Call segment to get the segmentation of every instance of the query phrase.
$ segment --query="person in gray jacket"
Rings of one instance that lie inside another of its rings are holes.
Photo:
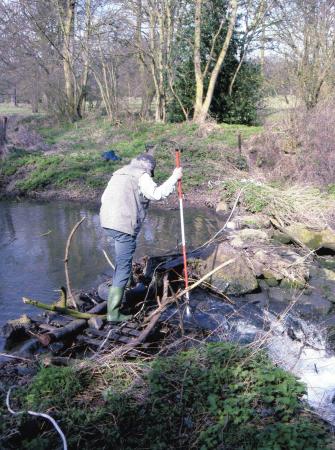
[[[136,248],[136,239],[146,215],[147,210],[151,200],[160,200],[169,196],[174,190],[176,183],[182,176],[182,168],[175,168],[171,176],[159,187],[153,180],[154,171],[156,164],[155,160],[150,154],[144,153],[131,160],[130,164],[114,172],[101,198],[100,221],[102,226],[115,242],[115,268],[112,285],[109,291],[107,306],[107,322],[120,322],[128,320],[132,316],[126,316],[119,311],[125,288],[131,275],[133,254]]]

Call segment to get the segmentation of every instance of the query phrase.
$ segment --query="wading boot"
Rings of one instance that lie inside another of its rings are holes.
[[[130,315],[125,315],[120,312],[120,308],[125,288],[110,286],[107,304],[107,322],[121,322],[126,321],[131,319],[133,317]]]

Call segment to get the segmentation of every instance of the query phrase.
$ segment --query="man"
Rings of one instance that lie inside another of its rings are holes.
[[[136,247],[136,240],[151,200],[160,200],[169,196],[174,190],[176,183],[182,176],[182,168],[175,168],[171,176],[159,187],[152,179],[156,163],[153,157],[149,153],[144,153],[133,159],[129,164],[114,172],[101,198],[100,221],[102,226],[113,239],[115,243],[115,268],[112,286],[110,287],[107,305],[107,322],[120,322],[128,320],[132,316],[126,316],[120,312],[121,301],[132,270],[132,260]]]

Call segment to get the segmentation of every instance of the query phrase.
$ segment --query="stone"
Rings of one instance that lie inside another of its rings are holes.
[[[306,317],[313,317],[316,315],[326,316],[330,313],[332,309],[332,305],[330,301],[317,295],[302,295],[298,297],[296,305],[297,310]]]
[[[263,275],[266,280],[273,279],[277,281],[277,282],[283,279],[284,277],[282,273],[281,273],[277,270],[273,270],[270,268],[265,268],[263,271]]]
[[[235,259],[234,262],[216,273],[207,281],[217,289],[225,292],[229,295],[240,295],[254,291],[258,288],[258,284],[257,280],[244,255],[240,252],[231,247],[228,243],[225,242],[218,245],[207,257],[203,257],[198,266],[198,270],[201,277],[219,265],[231,259]]]
[[[279,282],[276,278],[266,278],[265,281],[268,285],[269,287],[273,287],[278,286]]]
[[[99,330],[102,328],[103,324],[103,320],[101,318],[95,317],[93,317],[89,319],[88,322],[89,327]]]
[[[287,291],[278,287],[272,287],[274,288],[269,288],[268,292],[269,300],[272,301],[282,303],[287,303],[291,301],[293,297],[292,293],[290,293]]]
[[[246,248],[252,244],[268,241],[269,239],[268,233],[262,230],[252,229],[242,229],[234,233],[233,238],[230,243],[232,247],[237,248]]]
[[[2,328],[2,336],[8,339],[20,339],[26,335],[32,324],[32,320],[25,314],[23,314],[20,318],[7,321],[7,322]]]
[[[238,229],[238,225],[233,221],[229,221],[228,223],[227,221],[226,228],[228,230],[234,230]]]
[[[328,269],[335,271],[335,258],[333,257],[319,257],[318,260],[321,266]]]
[[[268,297],[266,293],[262,292],[258,293],[246,294],[245,296],[245,300],[247,303],[256,304],[262,307],[266,307],[268,304]]]
[[[303,224],[298,223],[288,226],[284,231],[290,236],[296,240],[302,243],[312,250],[317,250],[322,248],[327,249],[333,252],[335,251],[335,232],[330,229],[316,230],[308,228]]]
[[[306,280],[305,279],[297,278],[290,278],[286,277],[288,278],[283,278],[280,283],[280,287],[284,289],[297,289],[301,290],[305,288],[306,284]]]
[[[323,268],[321,272],[321,276],[326,279],[326,280],[335,282],[335,271]]]
[[[280,232],[281,231],[275,230],[272,235],[272,238],[274,241],[284,245],[289,244],[292,240],[290,236],[288,234]]]
[[[228,204],[224,201],[220,201],[217,205],[216,208],[216,212],[221,214],[229,212],[230,209]]]
[[[259,229],[269,228],[271,224],[270,219],[266,216],[262,214],[253,214],[255,215],[250,215],[240,216],[235,219],[239,224],[241,229],[242,228]]]

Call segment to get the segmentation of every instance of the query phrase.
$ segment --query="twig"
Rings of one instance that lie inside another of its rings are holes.
[[[20,411],[16,412],[11,408],[10,403],[10,394],[13,387],[10,387],[7,393],[6,400],[6,405],[8,410],[11,414],[16,415],[27,413],[34,416],[42,417],[50,421],[60,436],[62,440],[64,450],[67,450],[67,443],[66,438],[64,434],[55,420],[49,415],[44,413],[40,413],[28,410],[29,411]]]
[[[0,356],[8,358],[13,359],[21,360],[27,362],[31,362],[31,360],[27,358],[25,358],[18,356],[5,353],[0,353]]]
[[[48,235],[52,233],[51,229],[50,231],[49,229],[48,231],[44,233],[37,236],[38,237],[43,237]]]
[[[71,303],[74,308],[78,309],[73,295],[71,289],[69,275],[68,271],[68,267],[69,251],[72,238],[77,229],[80,225],[86,218],[87,217],[83,217],[81,220],[76,223],[71,232],[67,240],[65,252],[64,262],[67,291],[69,295],[69,299]]]
[[[115,267],[110,259],[107,254],[105,250],[102,250],[103,253],[108,263],[112,268],[115,272]]]

